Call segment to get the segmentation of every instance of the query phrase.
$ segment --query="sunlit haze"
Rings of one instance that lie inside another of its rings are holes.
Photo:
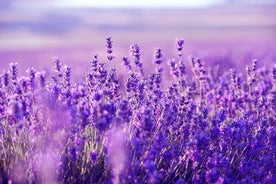
[[[66,7],[73,8],[199,8],[208,7],[216,5],[229,4],[260,4],[258,5],[271,4],[269,5],[275,4],[275,0],[99,0],[101,1],[93,0],[51,0],[53,1],[45,0],[39,0],[41,1],[33,0],[15,0],[11,1],[7,0],[0,0],[0,8],[15,6],[16,7],[37,8],[41,7],[45,8],[58,7],[62,8]]]
[[[169,0],[171,1],[165,0],[138,0],[140,1],[132,0],[103,0],[99,1],[81,0],[77,1],[73,0],[58,0],[56,4],[57,6],[68,7],[200,7],[207,6],[220,3],[223,1],[221,0],[191,0],[193,1],[185,0]]]

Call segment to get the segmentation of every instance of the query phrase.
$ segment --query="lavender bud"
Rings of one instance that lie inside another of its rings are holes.
[[[124,56],[122,59],[123,63],[121,64],[123,65],[129,70],[133,69],[132,68],[131,63],[130,65],[130,61],[127,56]]]
[[[108,55],[107,57],[108,61],[112,61],[115,57],[112,55]]]
[[[168,64],[170,66],[171,70],[171,74],[175,75],[177,78],[179,77],[179,73],[177,64],[175,60],[173,59],[169,59]]]
[[[113,53],[112,47],[112,44],[113,42],[111,37],[107,37],[106,40],[106,49],[108,56],[107,57],[108,61],[112,61],[115,57],[111,54]]]
[[[256,58],[254,61],[253,59],[252,70],[254,72],[256,72],[257,64],[257,63],[258,62]]]
[[[4,85],[3,82],[4,84],[3,79],[3,75],[0,75],[0,87],[1,89]]]
[[[138,87],[139,80],[137,76],[138,75],[132,74],[131,74],[128,79],[126,84],[127,90],[127,92],[131,92],[132,91],[136,92]]]
[[[26,73],[27,71],[29,78],[29,84],[32,90],[33,89],[35,88],[35,87],[36,72],[37,72],[34,68],[29,68],[31,69],[27,69]]]
[[[106,43],[107,53],[110,54],[113,52],[112,49],[112,44],[113,42],[111,37],[107,37],[106,39]]]
[[[163,72],[164,68],[162,67],[158,67],[156,71],[158,71],[156,72],[161,74]]]
[[[3,80],[4,86],[8,87],[7,86],[9,85],[10,77],[8,72],[5,72],[3,76]]]
[[[103,96],[101,91],[96,93],[93,95],[93,100],[98,101],[100,101],[102,99],[102,95]]]
[[[137,65],[135,66],[142,67],[142,63],[140,61],[140,56],[141,56],[140,52],[140,48],[138,44],[134,44],[130,46],[130,51],[129,51],[131,56],[134,57],[134,63]]]
[[[65,86],[68,90],[70,88],[71,82],[71,68],[65,65],[64,67],[65,69],[64,74],[64,78]]]
[[[12,78],[13,82],[16,82],[18,74],[18,70],[17,67],[18,63],[10,63],[11,80]]]
[[[206,79],[206,71],[203,65],[203,64],[199,58],[195,59],[196,58],[192,58],[192,69],[196,78],[197,78],[201,81],[202,81]]]
[[[186,73],[186,68],[184,64],[185,63],[181,63],[179,67],[179,72],[181,76],[184,76]]]
[[[184,39],[180,38],[181,39],[176,39],[176,48],[178,52],[178,56],[181,57],[182,56],[182,52],[184,43]]]
[[[23,119],[25,114],[26,114],[26,102],[24,101],[20,101],[22,100],[14,102],[14,104],[12,104],[8,110],[8,112],[9,114],[14,116],[17,120],[21,120]]]
[[[103,63],[99,63],[98,74],[97,76],[98,78],[101,82],[102,83],[104,83],[107,79],[108,73]]]
[[[55,63],[54,67],[56,72],[61,72],[61,67],[62,69],[61,64],[61,63],[59,59],[60,58],[55,58],[54,61],[54,65]]]
[[[94,75],[90,73],[88,73],[86,77],[86,81],[89,92],[92,93],[94,90],[94,88],[96,84]]]
[[[20,78],[20,82],[23,89],[25,93],[27,92],[28,88],[28,78]]]
[[[233,91],[234,93],[237,89],[236,85],[237,81],[236,71],[234,69],[230,69],[231,78],[231,82]]]
[[[96,72],[98,67],[99,60],[98,59],[98,55],[96,54],[92,56],[94,57],[93,58],[91,62],[91,71]]]
[[[46,83],[46,80],[45,71],[41,71],[43,72],[38,72],[37,75],[39,79],[41,87],[44,88]]]
[[[98,156],[98,153],[94,151],[91,151],[90,154],[90,159],[93,164],[96,160]]]
[[[156,48],[154,54],[154,62],[159,65],[160,64],[163,62],[162,57],[163,57],[162,52],[163,51],[159,48]]]
[[[256,75],[257,60],[253,60],[253,62],[252,67],[247,66],[246,69],[247,78],[247,82],[249,86],[252,86],[253,83],[257,82]]]
[[[276,66],[275,64],[272,70],[272,78],[275,83],[276,81]]]

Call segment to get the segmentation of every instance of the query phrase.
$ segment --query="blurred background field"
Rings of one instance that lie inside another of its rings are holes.
[[[1,70],[7,70],[9,62],[18,62],[21,72],[31,66],[40,69],[46,69],[52,66],[53,57],[59,57],[63,63],[70,65],[74,68],[73,73],[77,74],[82,72],[88,66],[93,54],[99,54],[100,58],[105,59],[105,40],[106,36],[112,36],[114,41],[114,53],[116,57],[116,62],[120,65],[122,56],[128,55],[129,45],[135,42],[141,46],[144,63],[151,63],[152,54],[155,47],[162,47],[166,58],[175,57],[175,37],[185,38],[185,59],[192,55],[202,58],[207,66],[219,64],[226,68],[234,67],[241,70],[255,58],[260,59],[260,65],[269,65],[276,62],[276,5],[271,1],[258,1],[267,3],[238,3],[234,1],[216,1],[220,3],[183,6],[149,6],[120,6],[116,7],[110,6],[77,6],[61,0],[51,1],[34,1],[30,0],[16,1],[0,0],[0,64]]]

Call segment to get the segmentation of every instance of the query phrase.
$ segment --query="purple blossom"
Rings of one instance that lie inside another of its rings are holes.
[[[14,84],[16,82],[18,75],[18,71],[17,67],[18,63],[11,63],[10,66],[11,78],[13,82],[14,80]]]
[[[130,55],[134,58],[134,62],[135,64],[138,68],[142,68],[142,65],[143,67],[141,60],[140,62],[141,57],[140,48],[138,44],[134,44],[130,46],[130,51],[129,49]]]
[[[275,133],[275,119],[274,114],[276,107],[275,74],[275,65],[272,70],[267,67],[257,68],[257,60],[242,73],[235,67],[229,72],[215,72],[215,67],[207,68],[200,59],[191,57],[191,68],[184,66],[183,53],[184,39],[178,39],[176,43],[178,56],[168,60],[168,67],[158,66],[156,72],[142,66],[140,48],[136,43],[130,47],[130,54],[135,64],[126,56],[122,58],[122,64],[129,71],[124,73],[121,69],[106,66],[106,61],[102,62],[96,53],[92,58],[89,69],[85,73],[85,81],[82,76],[72,77],[75,67],[63,66],[57,58],[53,70],[45,72],[29,69],[26,76],[19,76],[17,64],[11,64],[9,70],[0,74],[0,183],[14,182],[19,183],[158,183],[275,183],[274,171]],[[161,66],[164,59],[162,48],[157,48],[154,53],[153,62]],[[110,36],[106,40],[107,57],[109,61],[113,60],[113,43]],[[210,59],[206,58],[207,65]]]
[[[178,52],[178,56],[181,57],[182,56],[182,52],[184,43],[184,39],[176,39],[176,48]]]
[[[106,49],[108,56],[107,57],[108,61],[112,61],[114,58],[113,54],[112,56],[113,51],[112,48],[112,44],[113,42],[111,37],[107,37],[106,40]]]
[[[127,56],[124,56],[122,59],[123,63],[121,64],[123,65],[129,70],[133,69],[132,68],[131,63],[130,65],[130,61]]]
[[[96,160],[98,156],[98,153],[93,151],[91,151],[90,154],[90,158],[92,163],[94,163]]]
[[[156,48],[154,54],[154,62],[159,65],[163,62],[162,56],[163,57],[162,53],[162,49],[158,48]]]

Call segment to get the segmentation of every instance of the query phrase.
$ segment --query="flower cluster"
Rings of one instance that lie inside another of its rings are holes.
[[[108,37],[106,41],[107,63],[121,62],[126,67],[118,70],[112,66],[106,68],[106,62],[100,61],[97,54],[93,56],[89,71],[85,71],[85,80],[77,84],[71,76],[74,68],[63,66],[59,59],[55,59],[53,73],[39,72],[32,68],[27,71],[27,76],[19,76],[17,63],[12,63],[9,70],[0,74],[0,183],[151,183],[174,183],[178,184],[191,183],[241,184],[246,183],[275,183],[275,149],[276,97],[275,68],[258,68],[257,60],[242,74],[238,74],[234,69],[217,76],[213,75],[212,69],[206,68],[202,60],[194,57],[186,61],[183,56],[184,39],[176,39],[176,58],[167,59],[168,68],[164,65],[165,61],[161,48],[155,48],[153,62],[157,70],[147,74],[143,68],[141,50],[138,44],[133,44],[130,48],[130,57],[124,56],[121,61],[113,55],[112,38]],[[173,77],[168,81],[164,74],[164,70],[170,70]],[[118,76],[123,69],[129,74],[124,78]]]

